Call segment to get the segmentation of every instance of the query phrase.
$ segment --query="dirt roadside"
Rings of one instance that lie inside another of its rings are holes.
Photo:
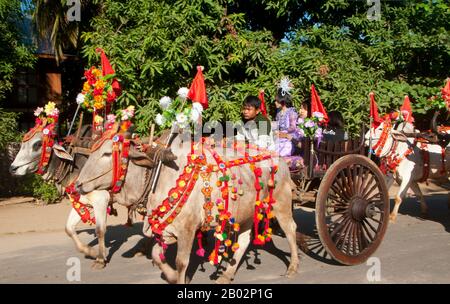
[[[70,202],[65,198],[61,203],[49,205],[36,204],[31,197],[15,197],[0,200],[0,235],[33,232],[42,232],[59,231],[64,230],[66,220],[71,208]],[[108,216],[108,225],[112,225],[125,224],[127,220],[127,210],[125,207],[115,204],[118,212],[118,217]],[[429,185],[421,184],[421,188],[424,195],[441,194],[450,192],[449,190],[430,183]],[[390,197],[393,198],[399,189],[396,184],[390,188]],[[80,223],[78,228],[89,227],[89,225]],[[138,222],[142,219],[140,216],[134,221]]]
[[[20,198],[14,198],[4,199],[0,201],[0,235],[33,232],[40,232],[63,231],[65,227],[66,220],[70,212],[71,208],[70,202],[66,199],[59,203],[50,205],[44,205],[37,203],[31,198],[18,197]],[[127,220],[127,210],[124,206],[117,205],[118,216],[108,216],[108,225],[112,225],[125,224]],[[78,227],[93,227],[86,224],[79,223]]]

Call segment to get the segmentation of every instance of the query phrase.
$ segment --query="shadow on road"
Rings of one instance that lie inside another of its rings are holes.
[[[294,210],[294,219],[297,224],[297,241],[299,248],[303,253],[317,261],[332,265],[341,265],[330,257],[322,245],[318,236],[315,223],[315,210],[311,208],[301,208]],[[151,248],[154,242],[142,235],[142,223],[136,223],[131,227],[123,225],[108,226],[105,238],[108,255],[107,260],[110,261],[113,256],[130,237],[137,235],[143,236],[134,247],[122,254],[122,257],[129,258],[133,257],[139,252],[145,252],[148,259],[151,259]],[[428,205],[428,215],[425,219],[421,216],[419,204],[416,198],[409,198],[404,201],[399,210],[399,214],[409,216],[426,221],[433,221],[442,225],[447,232],[450,232],[450,214],[448,206],[448,194],[434,194],[425,197]],[[271,242],[262,247],[250,245],[241,261],[237,271],[242,267],[245,266],[247,270],[256,270],[255,265],[261,264],[260,256],[262,250],[278,258],[288,267],[290,260],[290,253],[276,247],[273,242]],[[214,248],[214,239],[213,234],[211,231],[204,240],[205,257],[200,257],[195,254],[198,248],[197,241],[194,242],[187,271],[187,277],[192,279],[195,275],[197,271],[205,272],[204,263],[208,263],[208,255]],[[166,252],[166,258],[167,262],[171,267],[175,268],[175,263],[177,248],[177,244],[169,246]],[[223,261],[209,277],[212,280],[216,280],[223,272],[227,264]],[[81,230],[80,232],[85,232],[95,237],[95,228]],[[89,243],[89,246],[94,246],[99,244],[96,238]],[[278,232],[274,231],[274,234],[285,237],[280,229]],[[391,211],[394,203],[393,200],[391,200]]]
[[[428,195],[424,196],[428,207],[428,213],[426,216],[422,216],[420,210],[420,206],[418,198],[414,197],[409,198],[403,201],[401,205],[400,204],[399,214],[413,217],[423,221],[433,221],[442,225],[446,231],[450,233],[450,208],[449,210],[450,199],[449,194],[436,194],[432,195]],[[394,205],[393,201],[391,199],[391,211]],[[397,218],[397,221],[401,220],[401,218]]]
[[[151,241],[146,237],[142,233],[143,222],[133,224],[133,226],[120,225],[108,226],[106,231],[105,238],[105,245],[108,251],[107,261],[110,261],[115,253],[120,249],[123,244],[127,242],[129,238],[139,234],[142,238],[134,247],[127,251],[122,254],[122,257],[131,258],[135,256],[139,252],[143,252],[147,253],[147,258],[151,257],[151,251],[149,250]],[[95,237],[95,239],[90,242],[88,246],[98,246],[98,240],[95,235],[95,228],[90,228],[88,229],[81,230],[78,232],[84,232]]]
[[[294,210],[294,219],[297,224],[297,243],[300,250],[308,256],[318,261],[331,265],[341,265],[341,264],[332,259],[330,255],[327,253],[320,240],[317,232],[315,220],[315,210],[310,208],[302,208]]]
[[[315,210],[308,208],[302,208],[294,210],[294,218],[297,224],[297,242],[301,250],[310,257],[321,262],[332,265],[341,265],[330,257],[321,243],[317,231],[315,221]],[[423,217],[420,212],[420,205],[416,198],[410,198],[405,200],[400,207],[399,214],[406,215],[425,221],[433,221],[442,225],[447,232],[450,232],[450,206],[449,195],[445,194],[435,194],[433,195],[424,196],[428,206],[428,216]],[[390,208],[392,211],[394,204],[394,200],[390,199]],[[401,221],[401,218],[396,219]]]

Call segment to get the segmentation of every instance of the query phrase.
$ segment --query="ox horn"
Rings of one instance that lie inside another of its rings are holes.
[[[430,129],[436,134],[438,133],[437,126],[437,118],[439,115],[440,114],[438,110],[436,110],[430,124]]]

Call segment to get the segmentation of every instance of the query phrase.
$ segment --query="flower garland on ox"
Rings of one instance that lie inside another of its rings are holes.
[[[112,104],[121,94],[121,89],[119,83],[115,77],[116,74],[104,52],[101,48],[97,48],[95,52],[100,53],[101,63],[101,69],[94,66],[84,71],[84,75],[86,79],[83,85],[82,91],[78,95],[76,99],[77,103],[83,108],[93,113],[93,124],[94,130],[103,131],[101,127],[103,120],[102,116],[97,114],[104,113],[106,115],[110,114]]]
[[[37,174],[41,175],[45,173],[47,167],[50,159],[53,147],[55,143],[56,131],[56,127],[58,120],[59,115],[59,111],[54,102],[49,101],[43,108],[39,106],[34,112],[35,117],[36,115],[35,126],[26,133],[23,138],[21,142],[25,142],[31,139],[37,132],[43,132],[42,145],[42,150],[38,166]]]
[[[98,111],[104,109],[107,103],[112,103],[117,97],[113,89],[112,84],[112,79],[114,78],[114,74],[111,74],[103,76],[102,74],[102,70],[94,66],[84,72],[84,76],[86,77],[86,82],[84,82],[82,92],[77,96],[77,100],[85,110],[86,109],[89,111]]]
[[[124,133],[128,131],[132,124],[131,119],[134,115],[134,107],[132,105],[126,109],[118,111],[117,116],[112,114],[108,115],[108,119],[105,125],[106,132],[104,132],[101,138],[95,142],[90,151],[96,151],[107,140],[113,140],[112,159],[112,172],[113,176],[111,184],[112,186],[111,192],[112,194],[120,192],[127,173],[129,158],[130,140],[124,136]],[[93,207],[81,203],[80,198],[80,194],[75,190],[74,183],[66,188],[66,192],[68,195],[73,207],[79,215],[82,221],[89,224],[95,224],[95,218],[91,216],[89,209]],[[108,207],[108,215],[112,209]]]
[[[269,195],[266,199],[261,200],[260,193],[264,186],[260,179],[263,170],[255,165],[264,160],[271,160],[273,155],[269,152],[250,157],[246,152],[244,157],[229,161],[223,161],[219,154],[213,149],[215,145],[210,139],[202,138],[202,143],[193,144],[191,152],[187,157],[187,163],[181,174],[176,181],[176,185],[169,191],[166,199],[150,213],[148,220],[157,241],[163,249],[160,259],[165,260],[164,251],[168,248],[163,239],[163,232],[176,218],[187,201],[199,177],[203,179],[202,191],[205,201],[203,208],[206,215],[205,222],[197,234],[199,248],[196,253],[202,257],[206,254],[202,246],[203,233],[211,229],[214,218],[211,214],[214,206],[211,198],[212,186],[209,179],[212,174],[221,174],[216,184],[221,190],[222,195],[215,202],[218,213],[215,219],[218,224],[215,229],[214,236],[216,240],[213,252],[209,256],[210,263],[215,265],[221,262],[222,258],[229,258],[228,249],[234,252],[239,248],[236,238],[240,227],[229,210],[229,199],[236,200],[244,193],[234,184],[242,185],[242,181],[235,175],[230,173],[230,168],[249,164],[255,176],[255,188],[256,192],[254,218],[254,232],[255,238],[253,242],[256,245],[263,245],[271,240],[272,231],[269,225],[269,221],[273,216],[271,208],[274,203],[273,192],[275,185],[274,177],[278,167],[272,164],[268,185]],[[214,157],[216,164],[207,163],[203,147]],[[232,147],[237,150],[242,148],[260,150],[260,148],[247,145],[239,148],[236,144]],[[265,221],[262,233],[258,230],[261,221]]]

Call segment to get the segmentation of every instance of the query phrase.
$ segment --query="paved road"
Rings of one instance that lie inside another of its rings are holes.
[[[65,203],[53,206],[38,207],[31,204],[9,205],[0,205],[0,283],[71,283],[65,278],[70,267],[66,265],[69,258],[74,257],[81,261],[81,283],[164,283],[157,267],[153,266],[149,258],[133,256],[142,239],[140,232],[142,223],[136,223],[133,228],[123,227],[124,217],[112,220],[106,236],[110,262],[104,270],[91,270],[92,261],[75,251],[72,241],[63,232],[64,214],[68,214],[70,206]],[[408,199],[402,207],[396,224],[390,225],[381,246],[374,256],[380,260],[380,283],[450,283],[450,217],[447,205],[447,196],[443,195],[427,196],[429,207],[429,217],[425,220],[420,218],[419,205],[415,199]],[[299,250],[301,262],[298,275],[292,279],[287,279],[281,276],[287,268],[287,241],[281,237],[274,236],[274,245],[256,251],[250,250],[235,279],[235,283],[368,283],[367,274],[371,267],[365,264],[356,266],[341,266],[311,251],[307,254]],[[192,278],[192,283],[211,283],[215,273],[215,268],[205,262],[203,270],[199,263],[199,259],[195,259],[188,270]],[[309,209],[295,210],[295,216],[299,231],[307,235],[314,235],[314,209]],[[93,227],[84,226],[80,228],[82,238],[86,243],[96,244]]]

